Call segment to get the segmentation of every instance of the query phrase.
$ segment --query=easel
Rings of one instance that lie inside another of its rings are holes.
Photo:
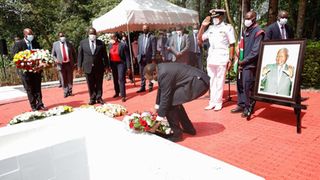
[[[268,99],[255,97],[251,98],[252,101],[250,105],[249,111],[249,115],[246,119],[249,121],[251,119],[251,115],[254,113],[254,109],[256,102],[256,101],[260,101],[270,103],[275,104],[292,107],[296,116],[296,121],[297,133],[300,134],[301,134],[301,111],[302,109],[306,110],[307,108],[307,106],[300,103],[302,102],[301,98],[300,89],[299,87],[299,92],[295,102],[291,103],[279,101],[271,100]]]

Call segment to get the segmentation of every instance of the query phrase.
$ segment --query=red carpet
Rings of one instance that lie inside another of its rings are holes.
[[[267,179],[320,179],[320,108],[320,93],[306,91],[302,91],[302,96],[310,98],[303,103],[308,105],[308,109],[302,111],[302,134],[296,134],[296,122],[294,113],[292,108],[258,102],[252,120],[248,121],[240,117],[240,114],[231,114],[230,110],[235,107],[236,101],[235,85],[231,86],[232,101],[225,103],[223,109],[218,112],[203,110],[208,102],[208,94],[192,102],[185,104],[186,109],[197,130],[197,136],[191,136],[185,135],[184,140],[180,144],[231,164],[266,178]],[[130,112],[148,110],[153,110],[156,94],[156,89],[150,93],[147,92],[140,94],[135,93],[139,88],[139,81],[136,86],[129,83],[126,84],[127,90],[127,101],[123,103],[120,98],[112,99],[114,93],[112,81],[105,81],[104,86],[104,101],[111,103],[124,104]],[[74,85],[74,92],[75,96],[64,98],[62,89],[56,87],[52,88],[43,89],[43,100],[46,106],[50,108],[60,105],[68,105],[76,107],[87,103],[89,99],[86,83]],[[26,100],[14,102],[8,104],[0,105],[1,116],[0,117],[0,126],[5,126],[8,121],[14,116],[30,110],[29,104]],[[227,90],[225,90],[225,97],[227,94]]]

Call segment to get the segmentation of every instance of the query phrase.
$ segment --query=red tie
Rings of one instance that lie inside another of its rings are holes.
[[[64,43],[62,43],[62,48],[63,58],[63,62],[67,62],[68,59],[67,56]]]

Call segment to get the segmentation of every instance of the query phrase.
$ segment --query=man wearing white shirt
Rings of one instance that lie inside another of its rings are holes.
[[[62,31],[58,33],[59,39],[59,41],[54,42],[53,45],[52,54],[54,58],[57,65],[57,68],[59,77],[64,93],[64,97],[72,96],[73,76],[73,71],[74,67],[76,64],[76,53],[74,48],[72,44],[68,41],[67,40],[65,35]]]
[[[225,10],[219,9],[210,10],[211,18],[209,16],[204,20],[199,31],[198,38],[201,45],[203,41],[208,39],[210,46],[208,50],[207,67],[207,71],[210,78],[210,100],[208,105],[204,110],[210,110],[214,108],[215,112],[221,110],[222,106],[223,89],[225,80],[226,70],[230,70],[231,65],[234,54],[234,48],[235,40],[234,31],[233,27],[229,24],[223,22]],[[213,19],[212,20],[213,25],[208,25],[211,23],[209,19]],[[209,26],[205,33],[204,31],[207,26]]]

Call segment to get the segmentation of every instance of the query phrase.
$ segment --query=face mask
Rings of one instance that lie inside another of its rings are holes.
[[[279,22],[281,25],[285,25],[287,22],[288,21],[287,18],[281,18],[280,17]]]
[[[218,25],[220,22],[219,18],[213,18],[212,22],[213,22],[214,25]]]
[[[198,30],[196,29],[193,30],[194,33],[198,33]]]
[[[158,82],[155,80],[151,80],[151,84],[152,82],[153,84]]]
[[[167,35],[166,33],[167,37],[170,37],[171,33],[167,33]]]
[[[178,35],[182,35],[182,31],[176,31]]]
[[[32,35],[27,35],[26,39],[31,42],[34,38],[34,36]]]
[[[89,40],[92,41],[96,40],[96,35],[90,34],[89,36]]]
[[[60,41],[64,43],[65,41],[66,43],[66,37],[60,37]]]
[[[175,35],[176,33],[176,31],[172,31],[172,35]]]
[[[250,27],[253,23],[252,20],[246,20],[245,19],[244,24],[246,27]]]

